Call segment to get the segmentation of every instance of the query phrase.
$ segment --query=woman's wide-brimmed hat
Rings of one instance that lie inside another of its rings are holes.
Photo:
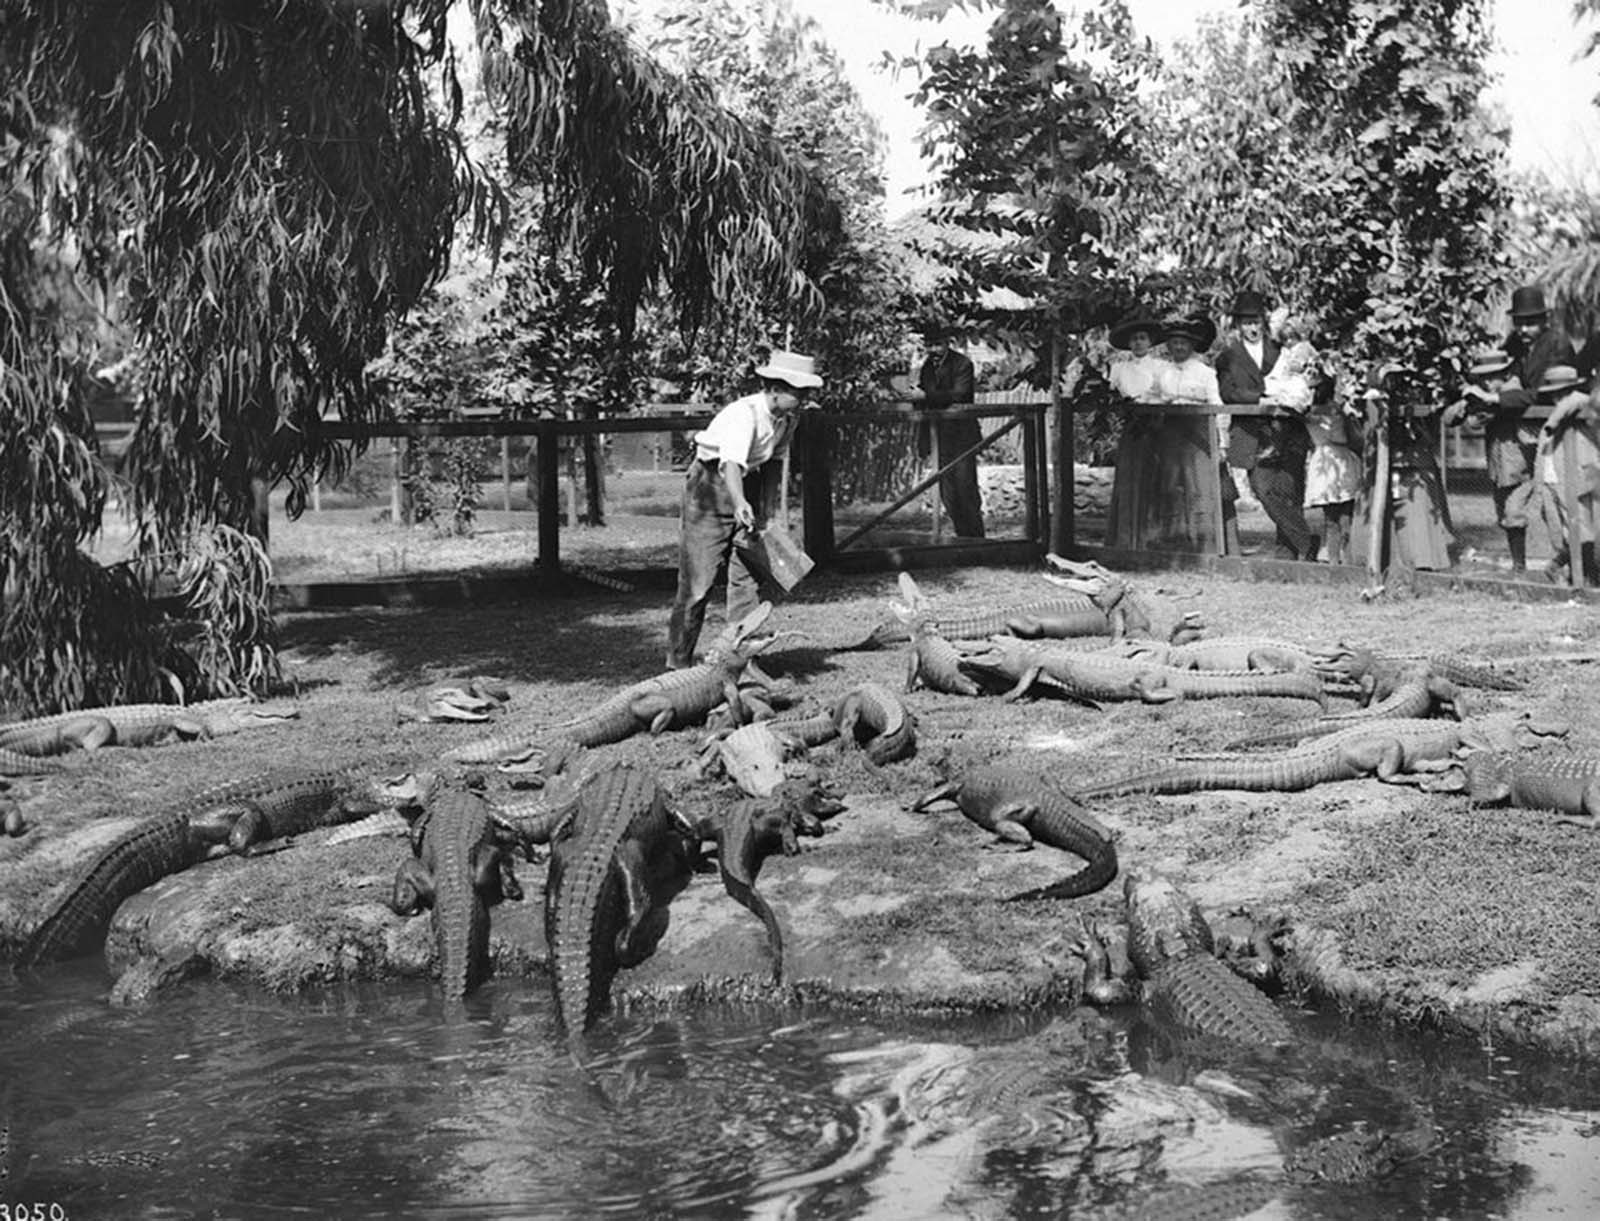
[[[1249,290],[1237,292],[1229,312],[1230,317],[1234,319],[1265,318],[1267,313],[1266,300],[1260,293]]]
[[[1125,350],[1130,347],[1133,335],[1142,331],[1149,334],[1152,344],[1160,343],[1164,338],[1162,322],[1146,313],[1139,311],[1112,326],[1109,332],[1109,341],[1114,348]]]
[[[1472,353],[1468,376],[1475,379],[1496,377],[1510,371],[1514,364],[1511,355],[1501,347],[1479,348]]]
[[[1524,286],[1516,289],[1513,293],[1509,312],[1513,320],[1541,318],[1549,314],[1542,289],[1537,286]]]
[[[1575,367],[1568,365],[1553,365],[1546,369],[1536,392],[1537,397],[1543,401],[1552,400],[1556,397],[1578,388],[1583,384],[1583,379]]]
[[[1217,328],[1211,320],[1203,315],[1193,315],[1167,321],[1161,326],[1163,340],[1178,337],[1187,338],[1193,345],[1197,351],[1203,351],[1210,347],[1216,338]]]
[[[767,363],[754,370],[758,377],[781,380],[797,388],[806,389],[823,386],[823,380],[815,371],[815,359],[811,356],[779,349],[771,352]]]

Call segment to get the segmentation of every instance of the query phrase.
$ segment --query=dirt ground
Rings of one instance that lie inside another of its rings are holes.
[[[1358,780],[1298,794],[1222,793],[1095,802],[1094,813],[1115,832],[1124,870],[1167,872],[1215,915],[1241,908],[1294,921],[1301,978],[1346,1003],[1496,1038],[1591,1055],[1600,1049],[1600,838],[1536,812],[1469,810],[1464,799]],[[1062,703],[974,700],[919,691],[906,699],[920,721],[916,757],[881,768],[831,746],[814,754],[847,795],[849,810],[799,858],[770,860],[759,881],[787,930],[791,998],[920,1008],[1021,1006],[1074,997],[1079,975],[1071,949],[1085,921],[1116,921],[1119,887],[1083,900],[1004,904],[997,899],[1073,872],[1080,862],[1046,848],[1023,854],[997,849],[957,812],[907,813],[908,802],[975,761],[1017,756],[1066,787],[1139,759],[1217,749],[1233,736],[1312,711],[1304,701],[1259,699],[1086,709]],[[366,762],[383,769],[434,765],[443,749],[513,724],[533,728],[557,723],[661,666],[667,607],[662,593],[601,591],[473,608],[298,613],[281,622],[286,676],[301,696],[302,718],[279,730],[144,751],[110,750],[74,760],[69,774],[19,788],[29,833],[0,843],[0,956],[32,929],[83,863],[142,814],[220,777],[286,764]],[[318,832],[272,856],[214,861],[161,884],[123,907],[110,949],[118,965],[137,954],[197,949],[216,970],[291,989],[339,978],[425,974],[431,953],[425,918],[403,921],[383,905],[405,841],[379,837],[329,847]],[[1600,651],[1600,615],[1593,604],[1516,602],[1470,593],[1363,603],[1356,588],[1281,584],[1187,575],[1139,577],[1141,589],[1167,586],[1204,614],[1211,635],[1259,635],[1314,644],[1353,640],[1396,652],[1441,651],[1518,663],[1529,690],[1486,701],[1571,723],[1571,751],[1600,755],[1600,692],[1593,664],[1537,658]],[[884,616],[893,576],[809,578],[773,617],[780,630],[799,632],[762,660],[804,698],[828,704],[859,682],[901,683],[904,652],[837,652]],[[671,931],[654,959],[619,982],[635,998],[770,994],[761,926],[705,876],[674,904]],[[397,724],[395,706],[432,683],[482,674],[504,678],[514,697],[495,726]],[[736,797],[731,786],[695,781],[685,769],[699,735],[686,731],[635,739],[609,750],[652,768],[690,810],[713,810]],[[495,952],[501,975],[543,975],[540,867],[521,865],[528,899],[496,909]],[[1048,589],[1031,569],[959,569],[923,575],[923,589],[946,605],[993,605],[1042,596]]]

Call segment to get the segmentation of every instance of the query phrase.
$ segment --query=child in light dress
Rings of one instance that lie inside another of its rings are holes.
[[[1304,411],[1304,423],[1311,442],[1306,471],[1304,507],[1322,509],[1325,556],[1328,563],[1348,563],[1351,525],[1362,476],[1360,461],[1350,445],[1348,423],[1341,405],[1331,396],[1319,404],[1312,379],[1316,371],[1316,350],[1304,339],[1286,350],[1266,378],[1266,398],[1283,407]]]

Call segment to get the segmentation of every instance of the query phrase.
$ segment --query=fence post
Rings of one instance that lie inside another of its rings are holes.
[[[501,436],[501,471],[503,491],[503,508],[508,514],[511,510],[511,479],[510,456],[510,436]]]
[[[402,515],[401,480],[402,454],[402,437],[392,437],[390,444],[391,468],[390,506],[391,524],[401,525]]]
[[[556,433],[549,423],[543,425],[535,435],[538,482],[538,566],[551,571],[559,568],[560,484]]]
[[[935,544],[943,541],[942,489],[944,476],[940,476],[940,482],[930,489],[932,537]],[[931,437],[931,452],[935,471],[940,471],[944,466],[939,425],[937,421],[929,421]]]
[[[802,413],[798,425],[797,441],[803,447],[802,494],[802,532],[804,549],[814,560],[821,562],[831,558],[835,551],[831,472],[827,461],[831,423]]]
[[[1579,515],[1583,508],[1578,492],[1578,465],[1576,447],[1570,436],[1562,447],[1563,465],[1560,490],[1563,509],[1566,515],[1569,558],[1570,587],[1583,589],[1585,582],[1582,559],[1582,522]]]
[[[1036,432],[1037,416],[1024,413],[1022,458],[1024,489],[1024,531],[1030,542],[1045,543],[1040,530],[1038,463],[1039,440]]]
[[[1055,505],[1051,523],[1050,551],[1064,555],[1075,546],[1075,449],[1072,404],[1065,400],[1061,392],[1061,355],[1059,339],[1051,338],[1051,416],[1055,423],[1055,469],[1052,488]]]

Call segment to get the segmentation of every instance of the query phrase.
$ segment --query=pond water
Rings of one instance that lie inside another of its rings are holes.
[[[0,1090],[0,1221],[13,1217],[299,1216],[905,1218],[948,1216],[1589,1217],[1600,1215],[1600,1073],[1298,1013],[1299,1051],[1262,1060],[1163,1044],[1128,1014],[1079,1011],[991,1019],[888,1020],[814,1011],[715,1007],[684,1014],[622,1014],[589,1044],[589,1067],[579,1068],[555,1032],[547,991],[536,981],[494,982],[463,1008],[447,1007],[424,985],[372,985],[285,998],[223,983],[193,985],[141,1010],[110,1009],[104,973],[92,962],[0,983],[0,1045],[7,1052]],[[1284,1156],[1322,1134],[1361,1127],[1432,1132],[1429,1148],[1376,1181],[1353,1186],[1291,1185]]]

